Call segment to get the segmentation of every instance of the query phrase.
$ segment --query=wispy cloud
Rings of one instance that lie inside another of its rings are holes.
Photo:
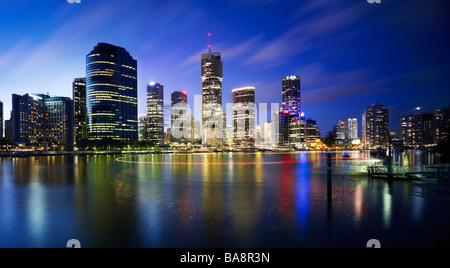
[[[250,54],[252,50],[256,48],[258,43],[262,38],[262,34],[258,34],[254,36],[242,43],[229,45],[223,42],[216,45],[213,48],[214,51],[220,51],[222,56],[223,60],[229,61],[238,57],[242,56],[246,54]],[[181,64],[184,67],[190,67],[186,73],[194,71],[193,65],[196,65],[198,70],[199,61],[200,63],[201,54],[208,52],[206,47],[194,53],[187,57]]]
[[[258,64],[265,63],[261,66],[271,67],[279,65],[283,63],[288,59],[298,56],[306,52],[319,48],[323,45],[333,41],[331,38],[360,17],[363,14],[357,6],[352,6],[347,8],[338,10],[322,12],[303,21],[287,31],[280,36],[276,37],[264,44],[260,44],[260,49],[246,60],[246,64]],[[324,35],[329,38],[324,40]],[[309,9],[312,10],[311,6]]]

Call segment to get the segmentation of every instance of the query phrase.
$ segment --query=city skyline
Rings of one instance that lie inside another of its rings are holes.
[[[448,20],[442,11],[449,4],[442,2],[433,6],[421,1],[385,3],[377,7],[362,1],[357,3],[348,1],[287,1],[280,5],[276,1],[217,3],[221,12],[208,12],[216,7],[201,1],[196,3],[189,1],[176,5],[171,0],[163,4],[142,2],[125,3],[113,1],[103,5],[99,0],[74,6],[66,3],[22,3],[8,0],[3,3],[0,21],[16,31],[0,30],[5,42],[0,45],[0,70],[6,78],[0,89],[0,100],[4,102],[4,115],[11,110],[11,93],[48,92],[60,96],[70,96],[73,77],[84,77],[83,58],[95,43],[104,41],[126,48],[142,64],[139,69],[139,114],[145,113],[145,86],[151,81],[158,81],[165,85],[167,90],[185,90],[191,95],[200,94],[198,59],[208,48],[206,33],[212,32],[212,50],[220,52],[227,67],[224,71],[223,102],[230,102],[232,89],[252,85],[258,90],[256,103],[282,103],[279,94],[280,78],[294,73],[302,77],[303,105],[306,116],[317,120],[319,128],[325,133],[341,118],[360,118],[360,111],[371,103],[380,102],[391,108],[391,122],[399,133],[401,117],[418,106],[429,111],[448,106],[448,76],[443,75],[447,70],[449,57],[444,48],[449,46],[449,39],[440,33],[448,31]],[[147,14],[160,14],[161,21],[149,24],[142,23]],[[229,18],[245,14],[248,9],[255,11],[248,17],[234,21]],[[265,18],[269,11],[281,20],[266,22]],[[28,23],[19,23],[19,11],[29,17]],[[422,10],[421,16],[411,17],[408,10]],[[59,77],[49,81],[48,77],[56,71]],[[119,16],[114,24],[101,21],[111,21],[112,16]],[[424,87],[429,88],[439,94],[428,94]],[[388,62],[382,61],[387,54],[392,59]],[[281,17],[287,10],[292,10],[289,16]],[[125,14],[136,13],[132,20]],[[95,24],[94,30],[84,26]],[[403,17],[392,16],[400,11]],[[248,28],[237,27],[244,22]],[[39,37],[33,31],[40,28]],[[170,102],[166,93],[166,108]],[[177,6],[176,10],[170,10],[170,6]],[[48,21],[42,21],[41,17],[48,17]],[[182,19],[179,14],[189,14]],[[179,77],[173,80],[173,72]],[[224,25],[225,20],[233,23]],[[136,30],[125,31],[130,27]],[[26,76],[30,79],[19,79]],[[421,53],[413,53],[419,49]]]

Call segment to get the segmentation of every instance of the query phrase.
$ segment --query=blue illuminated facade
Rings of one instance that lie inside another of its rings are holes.
[[[138,114],[137,91],[137,61],[123,48],[104,43],[99,43],[86,58],[86,95],[89,129],[88,136],[89,140],[101,140],[134,141],[138,140]]]

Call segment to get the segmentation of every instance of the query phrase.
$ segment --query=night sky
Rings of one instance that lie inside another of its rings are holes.
[[[5,119],[9,119],[11,107],[11,94],[48,93],[53,96],[72,96],[73,78],[85,76],[85,57],[98,42],[105,42],[126,48],[138,62],[139,96],[139,113],[145,113],[145,98],[146,86],[151,80],[165,85],[166,107],[170,105],[170,93],[176,90],[186,90],[192,103],[195,94],[201,94],[200,65],[200,54],[207,52],[207,34],[212,33],[212,49],[223,54],[224,69],[223,102],[231,102],[231,89],[247,86],[255,86],[257,103],[281,102],[281,79],[286,75],[298,75],[302,77],[302,109],[307,116],[316,120],[324,135],[341,119],[355,117],[360,120],[365,107],[377,101],[387,105],[391,112],[391,129],[399,130],[400,117],[409,113],[419,106],[427,112],[450,105],[450,0],[382,0],[382,4],[370,4],[365,0],[216,0],[212,1],[174,0],[82,0],[82,4],[70,4],[65,0],[0,0],[0,99],[4,104]]]

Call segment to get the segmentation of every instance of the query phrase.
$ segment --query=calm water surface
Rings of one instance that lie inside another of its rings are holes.
[[[381,180],[369,180],[365,176],[333,175],[333,200],[327,200],[326,154],[318,153],[294,154],[250,154],[184,155],[144,155],[124,159],[131,162],[116,162],[119,156],[35,157],[16,159],[0,158],[0,247],[64,247],[69,239],[79,239],[84,247],[364,247],[368,239],[379,239],[384,247],[446,247],[450,241],[450,196],[416,186],[413,182],[388,182]],[[361,160],[333,160],[335,167],[366,166],[371,161]],[[432,160],[428,155],[415,155],[407,160],[424,164]],[[356,152],[351,156],[363,159],[367,157]]]

